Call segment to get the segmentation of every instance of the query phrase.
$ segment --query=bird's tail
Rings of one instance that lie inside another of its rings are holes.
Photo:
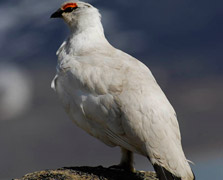
[[[177,177],[173,174],[167,170],[163,167],[156,164],[153,165],[153,166],[155,170],[159,180],[182,180],[181,177]],[[193,180],[195,180],[195,176],[193,172],[192,172],[194,177]]]
[[[181,178],[179,177],[177,177],[170,172],[168,171],[163,167],[156,164],[153,165],[153,166],[159,179],[160,180],[181,180]]]

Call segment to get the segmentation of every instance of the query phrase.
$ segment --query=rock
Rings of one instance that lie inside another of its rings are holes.
[[[83,167],[67,167],[54,170],[47,170],[31,173],[26,175],[19,179],[13,179],[16,180],[158,180],[156,177],[156,173],[154,172],[137,171],[134,173],[118,169],[109,168],[105,168],[101,166],[95,167],[89,167],[85,166]]]

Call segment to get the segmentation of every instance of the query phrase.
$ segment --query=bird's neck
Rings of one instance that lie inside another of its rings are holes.
[[[71,33],[67,41],[67,48],[69,49],[69,53],[75,54],[79,54],[91,51],[98,50],[101,48],[103,48],[106,46],[110,46],[104,35],[104,31],[102,25],[100,24],[96,26],[93,26],[87,27],[79,26],[71,29]]]

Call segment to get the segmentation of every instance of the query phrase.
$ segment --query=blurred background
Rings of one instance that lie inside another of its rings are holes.
[[[93,0],[89,1],[100,10],[106,35],[111,44],[141,60],[150,68],[160,85],[174,107],[177,113],[182,135],[182,142],[187,158],[193,161],[195,165],[191,165],[198,180],[219,180],[223,178],[223,124],[222,119],[223,113],[222,109],[223,105],[223,34],[223,1],[217,0],[213,1],[209,0],[173,0],[169,1],[153,0],[115,0],[111,1]],[[0,132],[0,179],[5,180],[20,177],[29,172],[66,166],[80,166],[84,165],[95,166],[99,165],[108,166],[118,163],[120,158],[119,148],[109,148],[74,125],[65,113],[50,85],[56,71],[57,58],[55,54],[60,45],[70,32],[61,19],[49,19],[50,15],[61,6],[62,0],[18,0],[0,0],[0,7]],[[153,170],[146,158],[136,155],[135,164],[136,168],[142,170]]]

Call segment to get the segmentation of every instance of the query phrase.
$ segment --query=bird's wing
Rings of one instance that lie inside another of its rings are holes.
[[[125,132],[123,128],[122,122],[122,118],[123,112],[121,112],[120,104],[117,97],[125,91],[125,87],[127,82],[129,69],[123,62],[118,60],[111,57],[101,56],[95,55],[92,57],[87,56],[85,57],[75,57],[75,62],[69,58],[64,60],[58,65],[58,69],[61,74],[66,74],[66,82],[62,82],[64,87],[64,91],[66,91],[66,96],[73,97],[77,92],[83,96],[79,101],[84,115],[89,122],[91,127],[95,127],[99,131],[103,129],[104,133],[110,140],[113,144],[125,147],[135,152],[136,151],[132,144],[132,140],[125,136]],[[97,136],[97,132],[93,133],[89,133],[101,139],[104,139]],[[65,107],[69,107],[70,105],[65,104]],[[60,83],[58,83],[58,90],[59,88]],[[76,96],[75,101],[78,101],[77,98]],[[69,100],[65,102],[65,103],[69,103]],[[98,125],[101,128],[101,129],[98,129]],[[60,74],[57,75],[60,77]]]

